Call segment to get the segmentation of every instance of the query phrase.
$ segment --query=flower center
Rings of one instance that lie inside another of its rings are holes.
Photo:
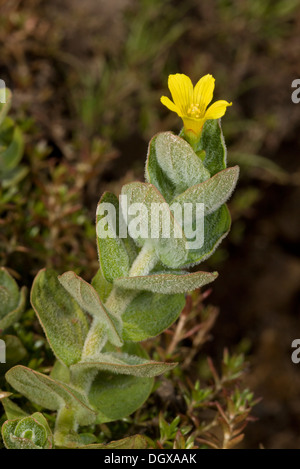
[[[187,111],[187,115],[190,117],[196,118],[200,118],[201,117],[201,113],[200,106],[199,104],[191,104]]]

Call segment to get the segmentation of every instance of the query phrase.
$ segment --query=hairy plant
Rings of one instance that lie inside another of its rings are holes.
[[[5,374],[10,385],[38,406],[57,413],[53,438],[55,448],[92,447],[80,432],[78,427],[114,421],[128,416],[143,404],[151,392],[154,377],[172,370],[178,363],[150,360],[140,342],[159,335],[176,321],[185,305],[185,294],[216,280],[217,272],[187,271],[211,255],[230,229],[230,216],[226,203],[235,188],[238,176],[238,167],[226,168],[226,151],[220,123],[217,119],[225,113],[226,106],[218,113],[218,106],[211,106],[215,113],[206,114],[199,124],[198,110],[211,100],[214,85],[212,77],[200,80],[193,91],[191,82],[177,74],[178,80],[183,80],[186,89],[176,104],[185,108],[185,113],[193,123],[190,128],[185,126],[179,137],[167,131],[154,135],[149,145],[145,173],[146,182],[135,182],[124,185],[119,198],[107,191],[100,200],[97,210],[97,240],[100,268],[90,284],[71,271],[59,276],[54,270],[44,269],[36,276],[31,292],[31,302],[49,343],[57,360],[49,376],[21,365],[15,366]],[[8,420],[3,427],[3,437],[6,447],[51,447],[47,426],[40,414],[29,417],[19,416],[20,420]],[[114,443],[115,447],[145,447],[145,439],[136,435],[125,442]],[[204,218],[204,236],[201,244],[194,242],[198,235],[196,228]],[[185,207],[189,205],[196,209],[200,203],[203,211],[191,210],[187,216],[191,230],[187,231]],[[170,227],[167,238],[164,230],[167,219]],[[170,87],[173,96],[179,91]],[[95,448],[104,447],[96,443]]]

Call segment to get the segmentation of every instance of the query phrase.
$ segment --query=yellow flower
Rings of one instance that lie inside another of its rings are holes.
[[[176,113],[182,118],[184,125],[184,130],[187,135],[192,134],[191,137],[199,137],[205,122],[210,119],[218,119],[224,115],[227,107],[233,105],[224,100],[217,101],[208,107],[212,100],[215,84],[215,80],[212,75],[208,74],[202,77],[194,87],[189,77],[183,74],[169,75],[168,86],[174,102],[165,96],[161,96],[161,101],[167,108]]]

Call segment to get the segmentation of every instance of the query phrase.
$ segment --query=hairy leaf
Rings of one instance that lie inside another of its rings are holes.
[[[217,277],[218,273],[198,272],[193,273],[167,273],[153,274],[145,276],[141,276],[121,278],[115,281],[117,286],[125,289],[150,291],[156,293],[166,294],[183,293],[194,290],[214,281]]]
[[[153,175],[153,170],[154,165],[149,164],[149,157],[155,158],[158,164],[163,172],[173,184],[173,197],[183,192],[191,186],[203,182],[211,176],[204,166],[200,158],[195,153],[192,148],[185,140],[180,137],[175,135],[171,132],[165,132],[157,135],[150,143],[148,162],[146,168],[146,180],[154,184],[158,178],[156,174]],[[162,189],[159,184],[158,189]],[[164,186],[161,191],[164,192]],[[160,177],[159,182],[163,179]]]
[[[78,423],[84,424],[92,423],[95,419],[95,412],[89,406],[85,396],[66,384],[55,380],[48,376],[42,374],[24,366],[18,365],[9,370],[6,374],[6,378],[9,384],[34,403],[50,410],[58,410],[65,405],[74,409],[77,415]]]
[[[186,245],[187,241],[183,232],[178,222],[176,221],[165,200],[156,187],[151,184],[135,182],[123,186],[122,191],[122,195],[127,195],[128,207],[135,206],[131,204],[140,204],[144,207],[142,214],[138,215],[141,232],[140,236],[135,240],[139,245],[143,245],[146,241],[155,246],[156,252],[162,263],[171,268],[176,268],[183,264],[187,256]],[[137,215],[128,216],[129,232],[133,238],[132,229],[132,222]]]
[[[122,317],[123,321],[124,334],[124,340],[130,340],[135,342],[139,342],[158,335],[171,326],[176,321],[184,307],[185,303],[185,296],[181,294],[170,295],[153,293],[144,291],[139,293],[128,306]]]
[[[191,187],[174,199],[172,203],[178,202],[182,205],[186,203],[190,203],[194,204],[199,203],[204,203],[204,212],[206,216],[215,211],[229,199],[237,183],[239,172],[239,167],[235,165],[235,167],[224,169],[211,178],[200,184]]]
[[[148,152],[145,171],[145,178],[146,182],[153,184],[160,192],[168,203],[172,200],[176,193],[176,187],[174,183],[169,179],[168,174],[164,173],[164,172],[158,163],[156,155],[156,148],[155,144],[159,134],[153,137],[150,141],[148,148]]]
[[[101,269],[99,269],[96,274],[93,278],[91,282],[92,285],[98,294],[102,302],[104,303],[107,299],[112,290],[113,286],[112,283],[108,282],[104,277],[101,271]]]
[[[24,417],[28,415],[27,413],[20,408],[17,404],[7,397],[1,400],[1,401],[4,408],[7,419],[10,420]]]
[[[107,281],[112,282],[116,278],[125,275],[129,272],[130,260],[125,245],[124,240],[119,238],[119,203],[117,198],[113,193],[106,192],[101,198],[97,208],[97,215],[96,219],[97,229],[97,240],[99,260],[102,273]],[[105,208],[105,204],[111,209]],[[107,236],[108,237],[104,237],[104,231]]]
[[[205,158],[203,162],[204,166],[207,168],[211,176],[226,168],[227,158],[227,152],[225,143],[222,131],[221,126],[220,120],[208,120],[204,125],[198,149],[196,150],[200,151],[205,150]]]
[[[11,449],[52,449],[53,445],[53,440],[52,433],[45,417],[41,413],[37,412],[33,414],[33,415],[14,420],[8,420],[3,424],[2,431],[3,440],[6,448]]]
[[[99,372],[91,387],[89,394],[89,401],[98,411],[97,423],[102,423],[121,419],[126,417],[131,414],[144,403],[149,396],[153,386],[153,378],[130,376],[131,375],[112,374],[108,372]],[[137,355],[143,358],[148,358],[146,353],[139,344],[127,343],[122,349],[123,352]]]
[[[201,249],[195,250],[190,250],[188,257],[188,262],[185,267],[189,267],[197,264],[203,261],[211,255],[212,255],[217,247],[226,236],[230,230],[231,220],[230,214],[228,209],[226,205],[223,205],[216,211],[209,215],[205,217],[204,224],[204,243]]]
[[[119,317],[107,310],[101,301],[95,289],[81,278],[73,272],[68,272],[58,277],[59,281],[80,306],[84,310],[97,319],[99,323],[104,325],[106,327],[109,339],[115,346],[121,346],[123,342],[122,339],[122,323]]]
[[[88,330],[88,323],[84,313],[78,304],[60,283],[54,270],[41,270],[37,275],[34,281],[31,293],[31,302],[34,309],[44,330],[50,345],[55,355],[68,366],[80,360],[84,343]]]
[[[90,372],[91,370],[106,371],[113,373],[144,377],[151,377],[159,375],[174,368],[178,364],[174,363],[166,363],[147,360],[137,356],[124,353],[100,353],[96,358],[80,362],[71,366],[71,370],[80,370]]]

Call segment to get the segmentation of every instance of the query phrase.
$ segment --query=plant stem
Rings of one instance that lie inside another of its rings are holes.
[[[158,258],[155,252],[155,248],[149,243],[145,243],[143,247],[137,257],[133,263],[128,275],[130,277],[147,275],[154,267],[158,260]],[[122,290],[114,286],[105,304],[106,307],[117,315],[121,316],[138,292],[125,290]]]
[[[70,442],[70,432],[76,432],[78,426],[76,422],[76,417],[74,409],[64,406],[59,410],[57,414],[55,428],[54,437],[54,441],[56,446],[63,447],[67,445],[68,439]]]
[[[87,360],[90,358],[95,358],[102,350],[107,340],[107,334],[103,325],[99,323],[97,319],[94,319],[88,334],[86,338],[82,355],[82,360]],[[129,273],[130,277],[141,275],[147,275],[154,267],[158,260],[154,248],[150,244],[146,243],[133,263]],[[121,316],[138,292],[120,289],[114,286],[105,304],[106,308],[115,314]],[[95,377],[95,373],[88,373],[78,370],[71,375],[71,384],[87,394]]]
[[[106,328],[103,324],[99,322],[98,318],[94,318],[87,336],[85,342],[82,354],[82,360],[86,359],[90,357],[95,356],[100,352],[105,345],[107,341],[107,337]]]

